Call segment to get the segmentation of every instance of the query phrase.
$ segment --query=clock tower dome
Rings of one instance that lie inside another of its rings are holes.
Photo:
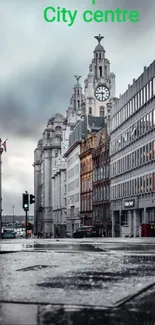
[[[107,116],[107,111],[106,106],[110,99],[115,97],[115,74],[110,72],[110,61],[106,58],[105,54],[106,52],[101,42],[104,37],[100,35],[94,37],[98,42],[98,43],[94,50],[94,56],[91,63],[89,67],[89,72],[85,81],[85,98],[86,114],[96,116]]]

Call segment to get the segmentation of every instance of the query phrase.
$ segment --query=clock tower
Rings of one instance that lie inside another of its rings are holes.
[[[101,42],[104,37],[99,34],[98,36],[94,36],[98,43],[94,50],[94,57],[89,67],[89,72],[85,81],[85,109],[86,115],[101,116],[107,116],[107,111],[106,106],[110,99],[115,97],[115,75],[110,70],[110,61],[106,58],[105,54],[105,50],[101,43]]]

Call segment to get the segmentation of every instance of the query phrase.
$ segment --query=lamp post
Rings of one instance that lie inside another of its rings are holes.
[[[16,206],[12,205],[13,215],[13,232],[14,230],[14,211],[15,207]]]

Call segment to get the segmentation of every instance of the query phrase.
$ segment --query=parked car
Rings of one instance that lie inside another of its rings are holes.
[[[1,234],[3,240],[4,239],[15,239],[16,237],[16,233],[13,231],[7,231],[3,230],[5,231]]]
[[[98,229],[94,226],[82,226],[73,233],[73,238],[78,238],[93,237],[99,237],[100,235],[100,233]]]

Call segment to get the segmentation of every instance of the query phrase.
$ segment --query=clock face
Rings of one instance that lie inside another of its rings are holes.
[[[108,88],[104,85],[100,85],[96,88],[95,92],[95,96],[97,100],[102,101],[106,101],[110,96],[110,92]]]

